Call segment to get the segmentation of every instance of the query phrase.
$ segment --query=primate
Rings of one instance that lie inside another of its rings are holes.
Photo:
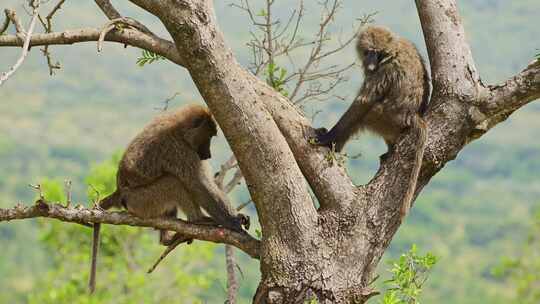
[[[391,154],[400,135],[404,130],[409,128],[417,133],[415,162],[412,171],[407,192],[401,206],[401,220],[409,210],[414,194],[423,156],[427,134],[427,127],[422,117],[427,108],[430,92],[430,79],[423,60],[413,43],[396,35],[384,27],[376,26],[369,26],[359,34],[356,47],[359,58],[362,63],[365,79],[356,98],[334,127],[328,133],[321,129],[317,130],[316,142],[320,145],[334,147],[337,152],[341,151],[346,143],[356,132],[364,130],[370,131],[382,137],[387,144],[388,152],[383,155],[382,159]]]
[[[149,123],[129,144],[120,162],[117,174],[117,188],[114,193],[100,201],[98,207],[106,210],[112,207],[125,208],[129,213],[142,218],[162,217],[177,218],[177,209],[180,208],[185,214],[188,221],[199,223],[214,223],[239,232],[243,232],[242,225],[249,227],[249,218],[241,214],[237,215],[226,196],[215,183],[206,160],[211,157],[210,150],[211,138],[217,134],[216,123],[206,107],[195,105],[189,105],[170,113],[162,114]],[[94,235],[89,289],[92,294],[95,288],[96,265],[99,242],[100,223],[95,223],[94,228]],[[169,246],[182,236],[178,233],[171,236],[168,231],[160,230],[160,243]],[[210,217],[205,216],[201,207],[207,212]]]

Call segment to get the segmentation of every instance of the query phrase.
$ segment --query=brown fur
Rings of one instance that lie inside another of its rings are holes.
[[[396,35],[384,27],[374,26],[368,26],[359,36],[357,42],[357,51],[363,66],[365,78],[358,95],[349,108],[334,127],[328,132],[317,136],[319,144],[329,146],[334,144],[337,152],[341,151],[346,143],[356,132],[364,130],[370,131],[382,137],[388,146],[388,153],[391,153],[400,135],[408,127],[417,133],[417,148],[414,166],[411,175],[408,189],[401,207],[401,214],[402,218],[408,213],[416,187],[416,183],[421,165],[427,133],[427,128],[422,116],[426,109],[429,100],[430,82],[425,65],[415,46],[409,41]]]
[[[100,202],[99,206],[103,209],[114,207],[127,209],[130,213],[142,218],[167,217],[176,219],[178,207],[184,212],[189,222],[208,222],[209,218],[204,215],[201,207],[210,215],[212,220],[225,227],[242,232],[242,224],[246,224],[247,219],[242,215],[237,215],[226,196],[215,183],[206,159],[210,158],[210,140],[217,132],[216,123],[207,109],[197,105],[189,105],[170,113],[162,114],[151,121],[129,144],[120,162],[117,177],[117,190]],[[99,243],[99,224],[95,224],[92,264],[89,286],[91,293],[95,288],[95,267]],[[176,236],[171,238],[167,231],[160,231],[160,243],[170,246]]]

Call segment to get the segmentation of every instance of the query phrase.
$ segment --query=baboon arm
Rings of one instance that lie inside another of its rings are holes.
[[[383,102],[387,95],[387,88],[381,83],[375,83],[377,80],[365,81],[358,95],[344,114],[335,125],[328,133],[320,135],[317,138],[318,144],[331,147],[333,142],[335,145],[335,149],[338,153],[342,150],[346,142],[362,127],[364,119],[375,105],[378,103]]]
[[[183,183],[193,203],[198,205],[208,212],[208,214],[220,224],[233,230],[242,231],[241,222],[224,192],[218,188],[213,179],[208,165],[206,161],[200,161],[193,151],[192,163],[182,168],[178,166],[179,162],[167,162],[165,170],[166,172],[175,176]]]

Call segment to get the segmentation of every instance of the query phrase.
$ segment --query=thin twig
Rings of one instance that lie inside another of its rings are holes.
[[[304,18],[305,10],[303,0],[298,0],[298,8],[293,11],[283,26],[279,19],[275,19],[272,10],[275,1],[269,0],[264,1],[264,15],[256,14],[254,9],[250,5],[250,0],[240,0],[238,4],[231,5],[247,13],[254,26],[258,31],[250,32],[251,38],[247,44],[250,49],[252,60],[249,67],[253,74],[260,77],[264,70],[266,82],[281,93],[289,93],[288,97],[293,103],[301,107],[309,100],[327,100],[333,96],[332,92],[341,84],[349,80],[343,75],[352,68],[355,64],[322,66],[326,58],[340,53],[353,42],[360,26],[354,26],[352,32],[342,39],[338,34],[337,45],[331,48],[327,47],[332,39],[331,26],[335,22],[338,11],[342,6],[342,0],[325,0],[318,2],[321,6],[321,16],[319,27],[312,40],[303,40],[297,35]],[[310,48],[308,58],[298,68],[290,53],[304,48]],[[292,66],[291,73],[276,64],[281,57],[286,57]],[[362,26],[366,20],[371,20],[374,14],[370,14],[359,19]],[[319,82],[321,80],[328,81],[328,84]],[[344,98],[342,95],[337,98]]]
[[[227,274],[227,304],[236,304],[237,296],[239,287],[235,269],[237,265],[235,260],[234,247],[227,245],[225,247],[225,255]]]
[[[60,0],[53,8],[50,13],[46,17],[44,21],[39,15],[39,20],[44,28],[46,33],[52,33],[52,19],[56,12],[62,8],[60,7],[64,4],[65,0]],[[54,69],[60,69],[61,67],[59,61],[54,64],[52,62],[51,54],[49,50],[49,45],[45,45],[41,50],[46,59],[49,70],[49,74],[50,76],[54,75]]]
[[[110,20],[117,19],[122,17],[121,15],[108,0],[95,0],[95,2],[102,11]]]
[[[25,38],[24,43],[22,49],[23,49],[21,55],[13,67],[11,67],[9,71],[2,74],[0,78],[0,86],[12,75],[15,73],[17,69],[21,66],[25,59],[28,54],[29,50],[30,40],[37,20],[38,15],[39,1],[33,9],[31,22],[27,33],[25,33]],[[22,30],[22,25],[17,25],[15,14],[13,11],[13,17],[12,21],[16,24],[16,27],[19,27],[16,32],[20,33]]]
[[[44,201],[45,200],[42,189],[41,184],[37,184],[35,185],[31,184],[27,185],[32,188],[38,192],[39,198],[40,201]]]
[[[65,186],[66,204],[66,208],[68,208],[71,206],[72,200],[72,195],[71,188],[72,184],[71,180],[66,180],[65,182]]]
[[[5,12],[6,15],[11,21],[15,26],[16,30],[16,33],[23,36],[25,35],[25,31],[20,20],[16,14],[15,11],[8,9],[6,9]]]
[[[171,101],[179,95],[182,94],[179,92],[175,92],[173,95],[165,99],[163,102],[164,105],[161,107],[154,107],[155,110],[163,111],[164,112],[168,110],[170,104],[170,100]]]
[[[237,169],[233,177],[225,187],[223,187],[224,192],[227,193],[231,192],[237,185],[239,185],[243,177],[242,173],[240,169]]]
[[[215,181],[219,188],[223,189],[224,187],[224,180],[228,171],[238,166],[236,158],[235,158],[233,154],[226,162],[221,165],[220,170],[219,172],[215,174]]]
[[[6,9],[4,12],[6,17],[4,21],[4,22],[0,28],[0,35],[2,35],[8,28],[10,21],[10,19],[8,15],[8,11]]]
[[[165,250],[160,256],[156,262],[154,263],[152,267],[148,269],[147,273],[149,274],[153,272],[160,263],[166,258],[169,253],[173,251],[176,247],[182,243],[183,243],[187,242],[192,239],[179,237],[175,240],[173,244],[169,245]]]
[[[240,211],[244,208],[254,202],[250,199],[249,200],[239,205],[236,210],[239,211]]]

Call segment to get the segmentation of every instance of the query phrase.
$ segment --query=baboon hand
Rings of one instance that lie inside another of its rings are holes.
[[[238,214],[237,216],[239,219],[241,224],[245,230],[249,230],[250,226],[250,217],[246,215],[242,214]]]
[[[331,135],[325,127],[321,128],[315,129],[315,136],[309,139],[309,142],[312,144],[321,146],[325,146],[329,148],[331,148],[334,141],[332,134]]]

